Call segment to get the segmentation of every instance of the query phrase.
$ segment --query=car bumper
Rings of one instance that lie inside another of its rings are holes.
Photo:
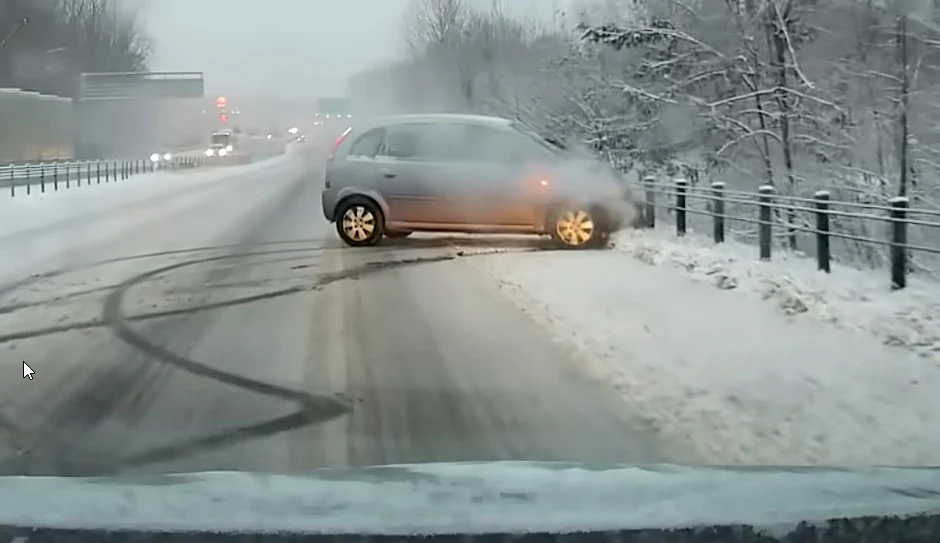
[[[324,218],[329,222],[334,222],[336,200],[335,202],[335,196],[328,190],[321,191],[321,206]]]
[[[605,225],[608,231],[614,232],[628,228],[636,227],[642,223],[642,205],[628,197],[621,200],[609,201],[602,204],[605,214]]]

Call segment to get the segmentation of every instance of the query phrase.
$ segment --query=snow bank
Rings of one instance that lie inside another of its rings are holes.
[[[798,315],[874,335],[888,345],[902,346],[940,364],[940,284],[909,278],[910,286],[902,291],[891,291],[889,271],[861,270],[833,264],[830,275],[816,270],[816,260],[777,250],[771,262],[759,262],[757,247],[736,242],[716,244],[708,237],[694,233],[680,238],[666,228],[650,231],[631,231],[622,233],[615,242],[616,249],[645,263],[656,266],[664,265],[682,268],[694,279],[706,282],[720,289],[734,289],[755,294],[772,303],[786,315]]]
[[[585,371],[620,390],[629,410],[665,435],[686,442],[690,462],[745,464],[868,464],[937,465],[940,458],[940,374],[931,346],[939,296],[926,284],[906,292],[890,293],[884,276],[837,268],[830,277],[815,271],[811,262],[782,258],[768,264],[755,261],[753,248],[731,244],[714,250],[710,241],[691,236],[681,241],[656,231],[624,233],[616,242],[617,250],[594,252],[548,252],[500,255],[476,260],[522,310],[580,352]]]

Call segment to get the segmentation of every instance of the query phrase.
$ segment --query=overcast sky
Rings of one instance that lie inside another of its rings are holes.
[[[356,72],[403,54],[404,40],[402,22],[409,0],[153,0],[146,3],[143,20],[155,44],[154,70],[205,72],[207,94],[252,94],[290,98],[307,98],[342,94],[348,77]],[[553,0],[503,0],[516,13],[526,17],[550,18]],[[474,0],[488,5],[490,0]],[[564,0],[554,0],[556,7]]]

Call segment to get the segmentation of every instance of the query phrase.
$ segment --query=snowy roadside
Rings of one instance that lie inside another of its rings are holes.
[[[0,266],[0,284],[21,279],[24,274],[78,264],[91,256],[87,249],[92,245],[103,245],[129,238],[145,225],[149,228],[172,230],[172,225],[165,222],[171,213],[205,205],[206,199],[213,195],[219,199],[229,191],[253,191],[250,184],[266,181],[269,176],[292,176],[301,170],[302,164],[296,159],[283,155],[276,158],[248,165],[188,172],[179,174],[161,173],[145,174],[119,183],[77,188],[44,195],[0,200],[0,252],[3,262]],[[189,246],[188,237],[181,231],[175,242],[178,246]]]
[[[710,240],[669,238],[666,232],[624,232],[613,251],[511,254],[473,259],[493,277],[517,306],[581,353],[587,372],[619,390],[628,408],[667,436],[684,440],[695,460],[708,463],[753,464],[864,464],[937,465],[940,461],[940,380],[936,358],[936,313],[940,297],[926,284],[902,293],[890,293],[884,275],[835,268],[829,277],[814,270],[812,261],[779,258],[773,263],[757,263],[750,246],[711,247]]]
[[[200,170],[185,170],[173,172],[156,172],[135,175],[125,180],[101,184],[94,184],[43,193],[36,191],[29,195],[22,194],[12,197],[7,193],[0,194],[0,240],[7,236],[70,221],[80,220],[111,210],[116,206],[133,205],[150,200],[155,197],[166,197],[182,191],[211,184],[223,179],[255,172],[285,161],[287,156],[283,155],[276,158],[248,165]]]
[[[615,241],[616,250],[631,256],[649,265],[678,267],[695,279],[706,282],[720,289],[748,292],[772,303],[785,315],[798,315],[874,335],[887,345],[905,347],[940,365],[940,284],[911,278],[909,287],[899,292],[891,292],[888,271],[861,270],[833,264],[830,275],[818,271],[814,259],[777,251],[770,263],[758,261],[756,246],[733,242],[715,244],[706,236],[692,233],[680,239],[669,229],[623,232]]]

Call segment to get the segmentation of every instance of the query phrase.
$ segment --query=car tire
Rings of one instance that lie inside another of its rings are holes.
[[[604,245],[608,236],[602,214],[598,209],[587,206],[564,206],[555,210],[551,215],[548,225],[552,239],[563,248],[570,249],[584,249],[597,248]]]
[[[346,244],[352,247],[359,247],[372,246],[378,243],[385,233],[384,215],[378,204],[369,198],[353,197],[342,202],[337,210],[336,228],[339,236]]]
[[[412,233],[411,231],[386,231],[385,236],[392,239],[398,239],[405,238],[409,237]]]

